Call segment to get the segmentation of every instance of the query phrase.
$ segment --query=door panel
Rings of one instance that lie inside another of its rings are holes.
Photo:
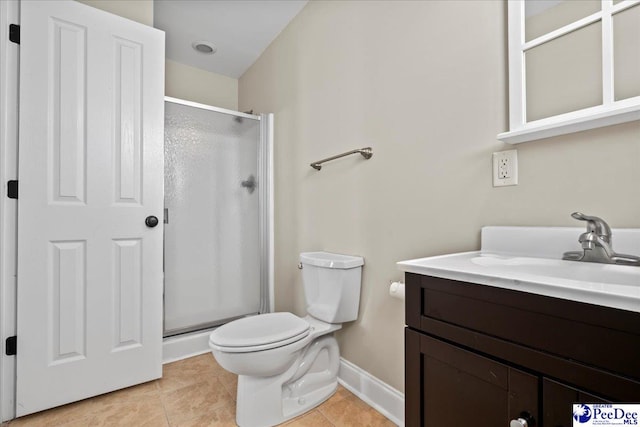
[[[115,37],[113,41],[116,55],[115,59],[117,72],[115,78],[115,148],[116,152],[115,161],[116,172],[115,177],[115,203],[130,203],[141,204],[141,175],[142,171],[141,144],[141,107],[142,57],[142,45]]]
[[[86,319],[84,315],[86,308],[85,300],[86,290],[86,241],[68,241],[64,242],[50,242],[48,263],[52,268],[51,285],[52,301],[57,302],[50,305],[48,324],[50,329],[50,364],[66,363],[71,359],[76,360],[86,357]]]
[[[140,297],[142,289],[141,275],[142,271],[142,247],[141,239],[124,239],[113,241],[115,267],[114,286],[115,303],[113,316],[115,324],[114,345],[114,350],[120,350],[134,346],[140,346],[142,342],[141,318],[143,311],[142,302]]]
[[[53,175],[51,183],[53,200],[62,203],[85,202],[86,178],[86,104],[87,100],[86,87],[86,28],[61,21],[53,18],[50,23],[48,31],[48,38],[51,42],[47,65],[51,78],[49,90],[51,91],[50,99],[51,107],[48,112],[53,115],[51,136],[53,155],[48,158]]]
[[[21,7],[20,112],[18,230],[18,341],[16,397],[19,416],[161,377],[162,313],[162,227],[148,228],[143,221],[150,215],[161,217],[163,198],[163,129],[164,33],[73,1],[23,1]]]

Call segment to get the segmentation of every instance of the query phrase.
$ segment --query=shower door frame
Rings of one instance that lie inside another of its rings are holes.
[[[259,198],[258,207],[259,213],[260,279],[260,302],[259,313],[268,313],[274,311],[274,246],[273,167],[273,125],[274,119],[272,113],[256,115],[208,105],[172,97],[165,96],[164,101],[172,103],[238,117],[259,121],[258,164],[257,179],[258,185],[257,189]],[[197,333],[220,325],[205,326],[199,330],[185,330],[184,332],[176,331],[167,336],[163,318],[163,335],[165,340],[191,333]]]

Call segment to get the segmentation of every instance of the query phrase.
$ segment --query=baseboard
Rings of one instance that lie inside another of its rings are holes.
[[[341,357],[338,379],[340,384],[386,417],[400,427],[404,427],[404,394],[393,388],[359,367]]]
[[[191,357],[206,353],[210,351],[208,342],[211,332],[209,329],[208,331],[198,332],[166,338],[163,341],[162,360],[163,364],[169,363]]]

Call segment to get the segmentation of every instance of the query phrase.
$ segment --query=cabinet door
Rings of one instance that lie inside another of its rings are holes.
[[[574,403],[608,403],[607,401],[586,392],[561,384],[549,379],[543,378],[543,425],[546,427],[571,427],[573,424],[572,411]]]
[[[524,410],[538,419],[538,378],[531,375],[471,352],[407,329],[406,334],[406,426],[446,427],[473,426],[508,426],[511,419],[516,419]]]

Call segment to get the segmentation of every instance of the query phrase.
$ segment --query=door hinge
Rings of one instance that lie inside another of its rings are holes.
[[[17,353],[17,336],[12,336],[5,339],[5,353],[7,356],[16,355]]]
[[[9,29],[9,40],[14,43],[19,44],[20,44],[20,25],[14,24],[10,24]]]
[[[16,180],[11,180],[7,182],[7,197],[13,199],[18,199],[18,181]]]

